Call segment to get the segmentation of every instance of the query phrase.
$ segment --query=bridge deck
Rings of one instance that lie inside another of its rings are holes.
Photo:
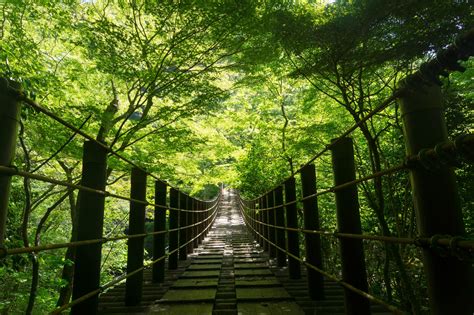
[[[340,314],[344,314],[343,289],[333,282],[326,282],[326,301],[312,301],[307,292],[305,267],[302,271],[302,280],[289,280],[286,268],[277,268],[262,249],[253,240],[246,228],[239,211],[233,192],[226,191],[216,219],[209,233],[203,243],[189,255],[187,261],[180,261],[178,269],[166,272],[165,282],[160,284],[152,283],[150,270],[144,272],[143,300],[138,306],[127,306],[123,303],[125,288],[123,284],[101,295],[99,309],[99,314],[238,314]],[[384,313],[380,309],[373,307],[373,313]]]

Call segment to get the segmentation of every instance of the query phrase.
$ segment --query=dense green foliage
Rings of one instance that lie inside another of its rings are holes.
[[[257,196],[278,184],[348,127],[362,118],[392,93],[400,80],[474,24],[473,8],[469,1],[428,1],[338,0],[333,2],[315,1],[194,1],[75,0],[59,1],[1,1],[0,68],[2,76],[21,82],[27,95],[64,119],[111,146],[159,177],[200,198],[213,198],[220,182],[238,189],[248,198]],[[8,217],[6,247],[11,248],[33,245],[66,242],[75,238],[74,222],[77,194],[56,185],[14,177]],[[44,314],[70,299],[70,282],[74,253],[65,249],[33,255],[12,256],[0,261],[0,312]],[[22,110],[20,135],[15,162],[19,169],[73,182],[79,180],[83,139],[64,127],[25,105]],[[423,313],[427,305],[420,253],[412,247],[397,247],[365,242],[370,291],[412,313]],[[417,235],[408,177],[404,172],[359,185],[363,232],[409,237]],[[404,158],[403,134],[397,103],[370,119],[353,133],[359,177],[399,164]],[[443,86],[448,126],[451,136],[474,131],[473,59],[466,62],[467,72],[452,74]],[[109,236],[123,234],[127,227],[129,203],[107,198],[104,233]],[[125,272],[126,242],[103,245],[103,282]],[[474,183],[471,166],[458,171],[466,229],[473,233]],[[109,160],[108,190],[123,195],[129,195],[129,166],[112,156]],[[340,266],[337,240],[323,238],[324,266],[330,273],[339,274]],[[333,196],[327,195],[320,199],[321,228],[336,230]],[[323,155],[316,163],[319,189],[333,185],[329,155]],[[150,179],[149,200],[154,198]],[[39,284],[32,283],[32,274]]]

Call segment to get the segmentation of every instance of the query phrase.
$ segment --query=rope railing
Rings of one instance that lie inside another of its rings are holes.
[[[0,174],[8,175],[13,177],[13,175],[37,180],[54,184],[66,187],[84,191],[91,192],[96,194],[119,199],[145,205],[172,211],[193,212],[204,212],[208,210],[189,210],[161,205],[142,200],[132,198],[124,196],[109,192],[105,190],[95,189],[85,186],[64,181],[55,179],[54,178],[19,170],[13,167],[0,166]],[[213,202],[212,201],[204,201],[207,202]]]
[[[185,230],[199,225],[206,221],[209,218],[206,218],[196,223],[184,226],[177,228],[160,231],[129,235],[123,235],[90,240],[70,242],[64,243],[50,244],[28,247],[14,248],[10,249],[4,248],[0,248],[0,258],[3,258],[7,256],[21,254],[51,250],[65,248],[76,247],[80,246],[100,243],[104,244],[112,241],[116,241],[156,235],[163,234],[176,231]],[[216,204],[206,210],[198,211],[195,212],[206,212],[214,210],[219,204]],[[193,212],[192,210],[187,212]]]
[[[277,209],[280,209],[285,206],[295,204],[312,198],[334,192],[341,189],[354,185],[368,181],[372,179],[386,175],[391,174],[407,169],[406,164],[402,164],[390,168],[386,170],[371,174],[362,178],[358,179],[339,185],[333,186],[329,188],[319,191],[315,193],[281,205],[269,207],[262,208],[258,208],[259,211],[265,211]]]
[[[348,289],[353,292],[358,294],[363,297],[386,308],[386,309],[394,314],[405,314],[401,310],[394,306],[362,290],[361,290],[331,274],[309,263],[301,258],[296,256],[289,252],[285,249],[272,242],[267,238],[252,227],[247,221],[249,217],[241,208],[242,217],[243,216],[247,226],[255,233],[271,245],[278,250],[302,263],[308,267],[316,271],[324,276],[329,279]]]
[[[202,235],[207,232],[214,222],[217,212],[217,207],[212,214],[206,219],[213,217],[211,221],[206,227],[205,229],[188,241],[177,248],[152,261],[146,265],[135,270],[129,273],[126,273],[107,283],[103,285],[98,289],[92,291],[62,306],[57,308],[49,314],[53,315],[60,314],[64,311],[96,295],[99,295],[107,289],[109,289],[117,285],[128,278],[136,274],[141,271],[145,270],[149,268],[155,264],[165,259],[174,253],[176,253],[182,248],[186,247],[197,239]]]
[[[460,162],[464,161],[467,163],[474,163],[474,134],[466,134],[458,136],[454,141],[448,141],[439,143],[433,148],[422,150],[418,154],[407,157],[403,163],[397,165],[381,171],[347,182],[324,189],[315,193],[281,205],[257,209],[260,211],[265,211],[272,210],[300,202],[329,193],[333,193],[339,190],[387,175],[393,174],[413,168],[420,164],[427,169],[436,169],[437,165],[449,165],[455,167],[461,167]]]
[[[453,236],[435,235],[431,237],[418,237],[412,238],[365,234],[341,233],[337,231],[321,230],[308,230],[301,228],[293,228],[265,223],[265,222],[249,217],[252,222],[265,226],[281,230],[298,232],[306,234],[315,234],[339,238],[347,238],[379,241],[393,243],[414,245],[418,247],[434,247],[438,245],[448,246],[452,250],[456,250],[457,248],[466,249],[474,249],[474,240],[466,239],[459,236]],[[254,210],[244,204],[240,198],[240,204],[244,209],[252,211]],[[282,207],[279,206],[275,208]]]

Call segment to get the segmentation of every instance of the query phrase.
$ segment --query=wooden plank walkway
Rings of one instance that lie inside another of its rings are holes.
[[[225,191],[217,217],[209,233],[203,242],[193,253],[188,255],[188,260],[179,262],[178,270],[166,272],[165,282],[161,284],[151,283],[151,272],[147,271],[144,274],[143,301],[137,306],[125,306],[123,301],[125,289],[123,284],[101,295],[99,307],[99,314],[187,314],[196,315],[213,314],[218,315],[237,314],[241,315],[260,314],[282,315],[287,314],[344,314],[343,289],[333,282],[326,282],[327,296],[326,301],[314,301],[309,298],[306,287],[305,268],[302,268],[302,280],[289,280],[286,268],[277,268],[274,263],[253,239],[248,232],[238,209],[236,197],[232,191]],[[374,314],[381,314],[379,308],[373,308]]]

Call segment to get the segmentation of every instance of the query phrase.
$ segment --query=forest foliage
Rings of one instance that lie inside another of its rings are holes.
[[[399,81],[474,25],[473,6],[467,1],[385,1],[381,0],[291,1],[263,1],[241,0],[199,1],[71,0],[63,1],[1,0],[0,69],[2,77],[21,82],[25,95],[168,182],[199,198],[213,198],[220,183],[239,189],[246,198],[258,196],[282,181],[347,128],[364,117],[395,90]],[[5,314],[27,313],[42,314],[69,301],[74,253],[68,249],[31,255],[12,256],[0,261],[0,313]],[[74,221],[77,195],[60,186],[14,177],[8,214],[6,246],[10,248],[71,241],[75,238]],[[27,106],[23,106],[15,164],[19,169],[74,183],[80,178],[83,138]],[[424,313],[427,305],[420,253],[414,248],[365,242],[370,291],[412,313]],[[408,174],[400,173],[359,186],[363,232],[410,237],[417,235]],[[394,104],[367,121],[353,134],[359,177],[399,164],[406,156],[398,104]],[[473,59],[464,62],[467,70],[443,79],[443,92],[450,138],[474,131]],[[126,242],[103,245],[102,281],[106,281],[124,272],[126,261]],[[474,232],[474,180],[470,166],[457,171],[466,228],[469,233]],[[129,204],[107,197],[104,234],[111,236],[126,232]],[[129,195],[130,166],[110,155],[108,162],[108,189],[122,195]],[[324,268],[338,275],[340,265],[336,240],[323,239]],[[321,226],[325,229],[336,230],[333,196],[320,198]],[[319,189],[330,187],[333,181],[329,154],[316,161]]]

